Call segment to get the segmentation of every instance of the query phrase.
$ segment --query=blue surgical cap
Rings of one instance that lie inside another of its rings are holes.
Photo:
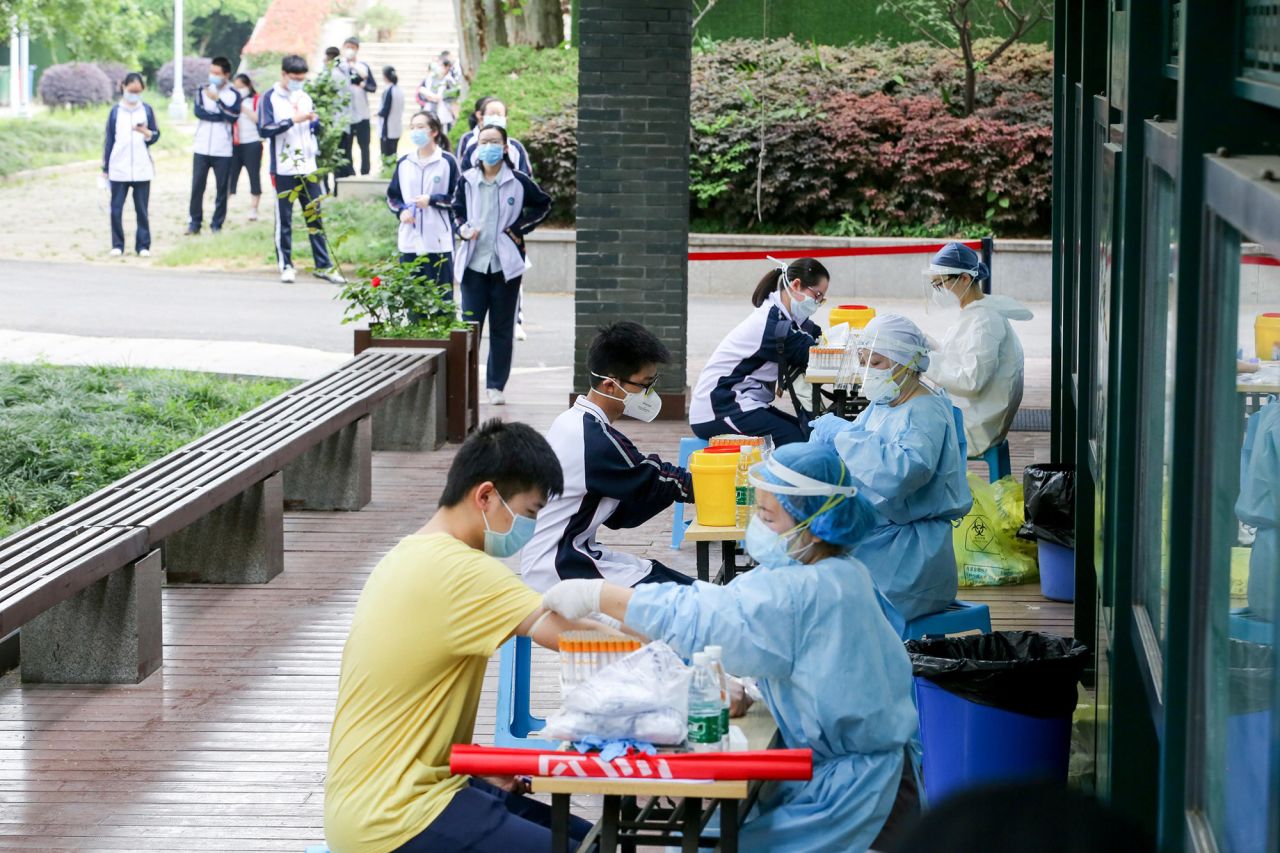
[[[925,275],[954,275],[969,274],[974,281],[988,280],[990,276],[989,269],[974,250],[959,242],[952,242],[947,244],[933,256],[929,267],[926,271]]]
[[[868,322],[860,335],[859,349],[866,349],[884,356],[917,372],[924,372],[930,365],[928,342],[924,334],[915,323],[904,316],[895,314],[878,315]]]
[[[877,523],[877,515],[869,501],[860,494],[839,494],[833,505],[823,510],[832,499],[831,495],[792,495],[772,492],[787,512],[799,523],[814,516],[809,528],[813,537],[842,548],[849,548],[858,543]],[[826,445],[803,442],[784,445],[776,450],[769,461],[753,467],[757,480],[784,487],[794,486],[796,481],[785,473],[775,473],[779,467],[814,482],[814,487],[823,484],[852,490],[853,480],[843,461],[835,451]]]

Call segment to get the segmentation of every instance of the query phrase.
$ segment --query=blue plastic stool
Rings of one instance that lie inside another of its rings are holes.
[[[1009,445],[1007,439],[987,450],[981,457],[989,469],[989,482],[993,483],[1004,477],[1011,476],[1011,465]]]
[[[558,744],[529,737],[529,732],[542,729],[545,721],[530,714],[531,640],[526,637],[514,637],[500,647],[499,680],[496,712],[494,742],[495,746],[511,748],[556,749]]]
[[[329,848],[324,845],[309,845],[305,847],[304,853],[330,853]]]
[[[698,437],[684,437],[680,439],[678,459],[677,465],[681,468],[687,468],[689,460],[693,452],[709,447],[709,442]],[[680,548],[684,538],[688,524],[684,519],[685,503],[675,503],[674,508],[674,515],[671,547],[676,550]]]
[[[915,618],[907,623],[904,636],[905,640],[944,636],[977,629],[982,633],[990,633],[992,629],[988,605],[955,600],[945,610]]]

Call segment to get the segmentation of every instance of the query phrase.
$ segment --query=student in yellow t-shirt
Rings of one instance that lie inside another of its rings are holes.
[[[422,529],[402,540],[373,570],[359,599],[343,654],[338,697],[330,743],[325,795],[325,834],[332,853],[416,853],[420,851],[493,851],[503,853],[550,848],[550,807],[525,797],[514,779],[481,780],[449,773],[451,745],[471,742],[487,660],[512,635],[531,636],[538,644],[555,649],[560,632],[576,627],[600,628],[594,623],[573,623],[543,609],[540,597],[497,559],[516,554],[532,534],[539,509],[564,487],[560,465],[546,440],[530,426],[493,420],[485,424],[460,449],[450,469],[437,511]],[[580,840],[591,824],[574,818],[570,834]]]

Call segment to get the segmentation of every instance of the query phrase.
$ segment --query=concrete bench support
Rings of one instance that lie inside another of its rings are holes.
[[[423,378],[400,393],[384,402],[373,414],[373,450],[378,451],[402,451],[423,452],[435,450],[444,442],[446,436],[444,367],[439,371]],[[445,359],[441,358],[438,363],[443,365]]]
[[[372,487],[372,424],[369,416],[365,416],[311,448],[283,469],[285,509],[357,511],[370,502]]]
[[[247,490],[186,528],[168,537],[163,544],[166,577],[170,583],[244,584],[264,584],[283,571],[283,474],[276,473]]]
[[[138,683],[161,666],[162,658],[162,616],[161,603],[162,571],[161,551],[157,550],[117,570],[34,618],[22,627],[21,674],[24,683]]]

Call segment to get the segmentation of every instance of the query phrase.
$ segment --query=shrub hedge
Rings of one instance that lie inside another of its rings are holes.
[[[186,56],[183,61],[183,78],[182,82],[184,95],[188,100],[193,99],[199,90],[206,85],[211,63],[211,57],[198,57]],[[156,75],[156,88],[163,95],[167,97],[172,96],[174,81],[174,62],[170,60],[162,65]]]
[[[769,41],[731,40],[694,53],[692,85],[691,215],[697,230],[806,232],[927,236],[992,229],[1005,236],[1044,236],[1050,228],[1052,55],[1043,45],[1014,45],[1003,60],[980,78],[976,111],[970,117],[957,116],[964,69],[925,43],[836,47],[805,45],[781,38]],[[556,220],[571,220],[576,181],[576,105],[536,117],[521,138],[528,148],[539,184],[554,197]],[[516,93],[515,110],[524,108]]]
[[[42,74],[37,89],[41,101],[48,106],[61,106],[82,107],[111,101],[115,94],[111,82],[101,68],[92,63],[75,62],[49,66]]]

